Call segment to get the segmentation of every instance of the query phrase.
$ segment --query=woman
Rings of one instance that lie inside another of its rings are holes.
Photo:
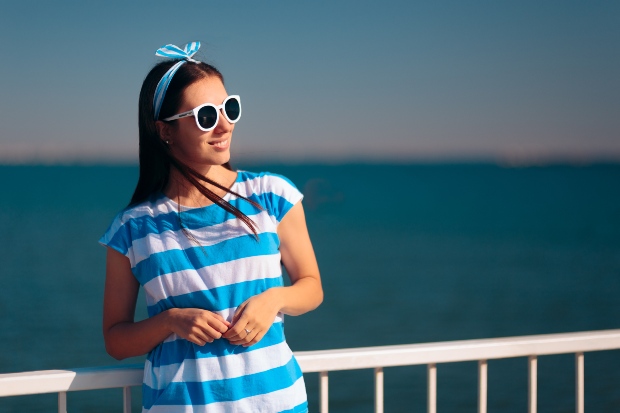
[[[227,94],[222,76],[213,66],[191,59],[200,46],[196,41],[183,49],[169,45],[158,50],[157,55],[173,58],[154,66],[142,85],[139,103],[140,174],[137,186],[129,206],[116,217],[100,242],[108,247],[104,304],[103,333],[108,354],[118,359],[146,354],[143,394],[144,412],[307,412],[307,404],[302,372],[284,338],[282,320],[284,314],[299,315],[316,308],[322,301],[323,295],[318,268],[306,226],[300,192],[284,177],[268,173],[235,172],[229,167],[231,135],[241,114],[240,98]],[[134,322],[134,312],[140,284],[145,291],[149,316],[146,320]],[[291,286],[282,286],[281,263],[291,278]]]

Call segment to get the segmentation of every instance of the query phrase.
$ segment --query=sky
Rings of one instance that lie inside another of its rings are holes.
[[[340,1],[131,1],[0,1],[0,163],[137,162],[137,102],[142,80],[158,59],[154,51],[166,44],[203,43],[196,57],[216,66],[224,75],[228,93],[241,95],[243,117],[236,125],[232,146],[232,158],[291,162],[493,160],[502,162],[591,161],[620,161],[620,2],[616,1]]]

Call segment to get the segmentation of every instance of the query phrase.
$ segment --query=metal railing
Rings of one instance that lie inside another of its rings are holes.
[[[576,366],[575,393],[576,413],[584,413],[584,352],[620,349],[620,330],[610,330],[486,339],[329,350],[296,352],[295,355],[304,373],[319,373],[320,412],[328,413],[328,372],[341,370],[374,369],[375,399],[375,413],[383,413],[383,368],[396,366],[427,365],[428,393],[428,413],[436,413],[437,397],[437,364],[470,361],[478,361],[478,413],[487,413],[487,360],[520,357],[528,357],[528,412],[533,413],[537,412],[537,361],[539,356],[574,353]],[[66,413],[66,393],[72,391],[118,388],[123,388],[123,404],[125,413],[131,412],[131,387],[142,385],[143,366],[130,366],[38,371],[7,374],[0,374],[0,397],[48,393],[58,393],[58,413]]]

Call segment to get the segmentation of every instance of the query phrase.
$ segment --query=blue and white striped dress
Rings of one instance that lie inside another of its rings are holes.
[[[171,308],[198,308],[214,311],[230,322],[237,307],[247,299],[270,288],[283,285],[277,226],[290,208],[302,199],[302,195],[290,181],[280,175],[239,171],[232,190],[260,204],[265,209],[261,210],[229,193],[223,197],[257,223],[258,240],[244,223],[217,205],[195,208],[181,207],[181,221],[176,203],[161,193],[153,195],[150,199],[119,213],[99,242],[120,252],[129,258],[133,273],[145,291],[149,317]],[[250,347],[232,345],[223,338],[200,347],[173,334],[148,353],[143,383],[143,411],[155,413],[180,412],[285,412],[298,413],[307,412],[307,400],[302,372],[285,340],[282,314],[278,314],[273,324],[261,341]],[[181,227],[181,222],[200,244],[190,240]]]

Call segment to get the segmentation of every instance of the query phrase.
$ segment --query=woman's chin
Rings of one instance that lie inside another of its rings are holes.
[[[224,151],[226,152],[221,152],[217,154],[214,158],[214,164],[218,165],[222,165],[230,161],[231,155],[229,150]]]
[[[226,163],[230,161],[230,139],[225,140],[227,141],[223,141],[218,145],[209,144],[210,154],[209,152],[209,157],[212,161],[212,164],[217,165],[221,165]]]
[[[230,152],[227,148],[225,151],[208,151],[208,153],[196,154],[191,155],[193,156],[183,156],[179,153],[173,155],[179,160],[189,166],[197,167],[201,166],[222,165],[230,161],[231,156]]]

